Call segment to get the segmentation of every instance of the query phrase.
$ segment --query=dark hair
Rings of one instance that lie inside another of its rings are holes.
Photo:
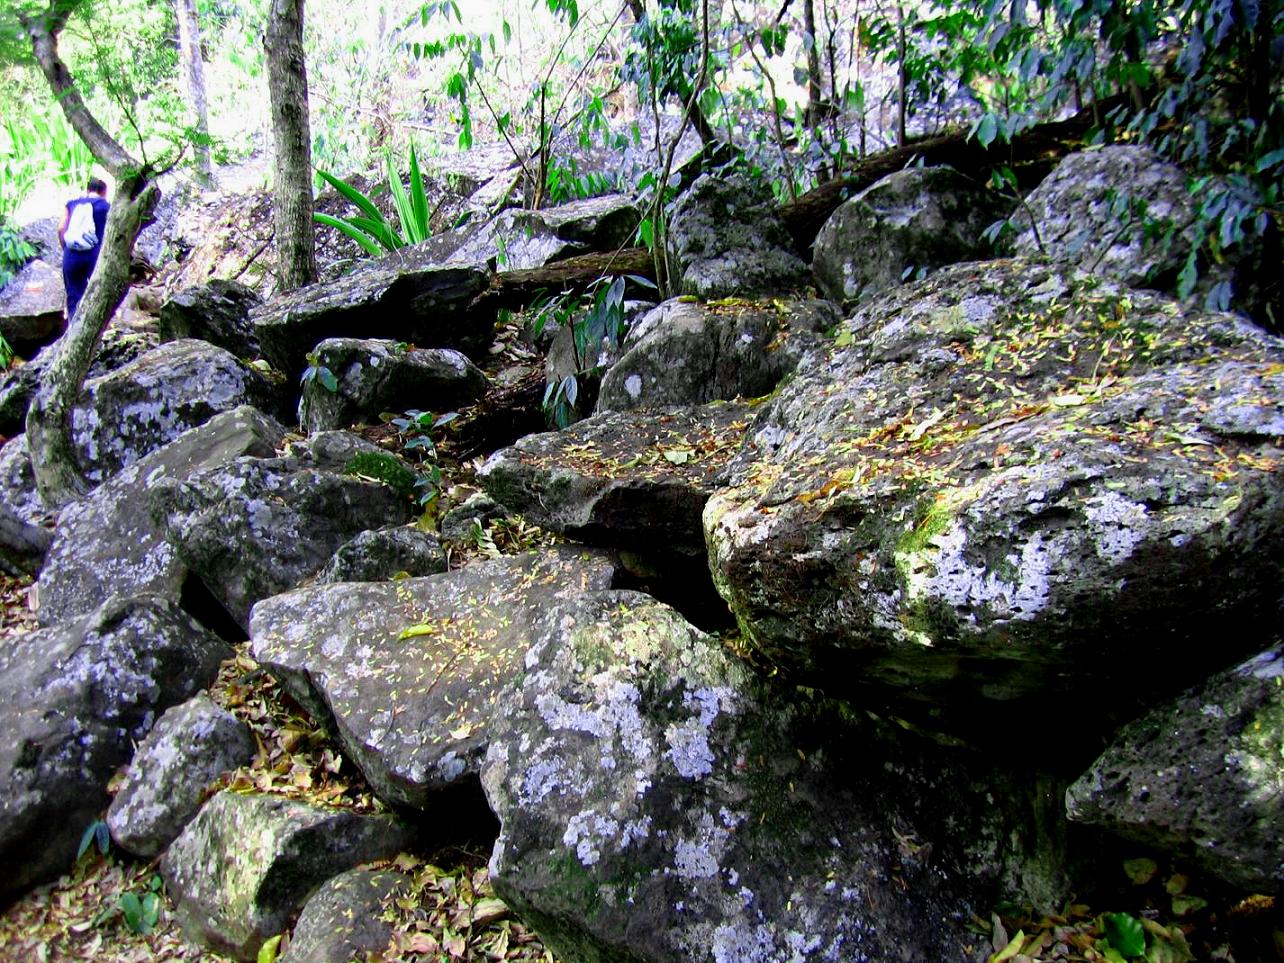
[[[92,193],[102,194],[106,192],[106,185],[103,180],[96,178],[90,178],[87,183],[87,190]]]

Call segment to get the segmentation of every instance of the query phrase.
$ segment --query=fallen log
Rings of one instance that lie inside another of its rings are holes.
[[[476,297],[471,308],[483,312],[496,312],[502,309],[519,310],[529,305],[542,296],[554,297],[561,294],[586,291],[594,282],[604,277],[641,277],[654,283],[655,271],[650,253],[645,248],[628,248],[612,252],[584,254],[551,263],[537,268],[500,272],[494,275],[489,288]],[[630,283],[626,293],[628,297],[654,298],[654,291],[641,284]]]

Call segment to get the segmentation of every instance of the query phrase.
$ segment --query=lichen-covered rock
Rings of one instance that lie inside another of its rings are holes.
[[[199,811],[209,785],[222,774],[251,762],[258,745],[248,726],[217,705],[203,692],[165,712],[138,746],[124,780],[108,810],[106,819],[113,841],[128,851],[148,859],[161,854]]]
[[[531,624],[551,600],[610,586],[615,566],[603,555],[561,550],[477,563],[443,575],[384,583],[345,583],[304,588],[263,601],[254,608],[251,627],[253,653],[319,721],[330,720],[346,756],[360,768],[377,795],[393,805],[429,808],[432,795],[476,777],[489,740],[488,719],[496,696],[522,669],[522,659],[531,641]]]
[[[270,301],[252,317],[264,358],[293,380],[305,369],[305,356],[324,339],[359,334],[430,347],[452,347],[473,356],[485,351],[493,340],[494,318],[468,309],[471,302],[490,283],[488,271],[470,266],[437,266],[424,261],[429,256],[410,248],[409,253],[397,253],[362,264],[351,273],[329,282],[310,285]]]
[[[403,493],[381,482],[320,466],[315,458],[306,455],[275,458],[242,458],[230,464],[189,475],[186,479],[163,479],[152,486],[151,507],[181,563],[197,575],[240,626],[248,627],[250,609],[256,601],[286,591],[320,570],[340,546],[363,531],[408,522],[412,505]]]
[[[1171,288],[1195,240],[1193,230],[1197,201],[1187,192],[1185,172],[1141,145],[1113,145],[1067,155],[1013,215],[1019,230],[1014,242],[1015,253],[1025,256],[1044,255],[1135,286]]]
[[[814,243],[812,269],[819,289],[836,302],[852,302],[901,283],[908,275],[917,279],[944,265],[983,258],[991,252],[981,235],[989,225],[1007,215],[1011,206],[994,191],[946,166],[905,169],[886,176],[840,205],[821,229]]]
[[[827,752],[816,750],[799,713],[779,703],[719,644],[649,597],[631,591],[589,594],[552,608],[541,623],[516,691],[498,702],[482,783],[502,826],[489,868],[497,894],[538,930],[546,944],[564,959],[731,963],[781,961],[909,961],[966,959],[958,887],[918,824],[883,793],[854,794],[835,779]],[[882,781],[881,767],[871,757],[851,775]]]
[[[712,401],[765,395],[798,366],[801,354],[818,343],[818,333],[836,325],[840,318],[833,306],[825,301],[721,302],[710,305],[673,299],[655,308],[630,330],[621,356],[602,379],[597,411],[703,404]]]
[[[395,898],[409,890],[412,881],[402,873],[385,870],[354,869],[335,876],[321,886],[305,905],[293,930],[288,948],[279,958],[280,963],[349,963],[386,948],[393,934],[392,924],[385,919],[387,909]]]
[[[1248,892],[1278,893],[1284,885],[1284,686],[1284,646],[1278,645],[1126,725],[1092,766],[1066,793],[1066,808],[1070,819],[1105,827],[1132,840],[1193,858],[1204,870]]]
[[[195,942],[240,960],[254,960],[262,944],[270,937],[283,931],[315,890],[327,880],[362,863],[393,856],[414,840],[410,829],[394,817],[361,815],[349,810],[326,809],[274,796],[237,794],[222,791],[211,798],[165,854],[159,866],[184,933]]]
[[[158,714],[211,683],[228,649],[169,601],[148,598],[114,599],[83,619],[20,636],[0,650],[0,856],[7,870],[0,878],[0,898],[65,873],[73,861],[80,836],[107,803],[106,785],[116,769],[130,758],[133,744],[149,732]]]
[[[360,423],[376,423],[381,412],[400,412],[412,409],[440,411],[470,404],[487,392],[488,378],[460,352],[448,349],[415,349],[387,340],[336,338],[321,342],[315,347],[316,360],[337,378],[337,389],[331,392],[318,377],[305,382],[299,408],[300,424],[309,432],[343,428]]]
[[[275,394],[264,379],[229,353],[202,341],[186,340],[163,344],[136,360],[104,376],[88,381],[72,416],[72,438],[88,480],[98,483],[219,413],[247,404],[271,412],[276,406]]]
[[[743,438],[751,415],[745,403],[725,402],[693,407],[612,412],[596,415],[563,431],[530,435],[492,455],[478,472],[478,480],[494,500],[539,525],[589,543],[638,548],[675,548],[680,551],[704,551],[699,517],[707,500],[718,484],[718,477]]]
[[[64,329],[65,290],[59,270],[42,259],[36,259],[24,266],[0,292],[0,333],[19,355],[28,357],[41,347],[57,339]]]
[[[729,472],[731,485],[712,496],[704,517],[714,577],[751,645],[771,661],[824,679],[828,692],[878,681],[896,697],[954,709],[976,726],[1007,700],[1029,698],[1026,733],[1037,732],[1039,719],[1058,726],[1065,700],[1129,698],[1148,685],[1188,684],[1227,650],[1206,641],[1248,639],[1276,612],[1284,563],[1284,346],[1235,316],[1195,313],[1171,300],[1043,265],[1001,261],[954,267],[871,300],[852,317],[830,358],[799,373],[762,414]]]
[[[191,338],[204,340],[243,358],[257,356],[259,348],[250,315],[263,301],[254,290],[236,281],[215,278],[205,284],[178,292],[161,306],[158,321],[159,334],[163,341]]]
[[[397,528],[362,532],[339,548],[318,577],[320,583],[388,580],[401,573],[413,576],[424,576],[444,572],[448,566],[444,548],[436,535],[413,526],[402,526]]]
[[[481,227],[469,230],[442,263],[464,264],[504,271],[531,269],[581,253],[614,249],[628,244],[639,222],[639,214],[632,201],[622,195],[608,195],[537,210],[512,209],[501,212]]]
[[[477,492],[468,497],[463,503],[449,510],[442,516],[439,527],[442,539],[453,544],[457,544],[469,541],[477,527],[485,529],[488,524],[495,520],[508,517],[508,510],[483,492]]]
[[[151,489],[165,480],[177,480],[231,462],[242,456],[270,457],[283,437],[283,428],[253,408],[242,407],[218,415],[130,465],[81,500],[70,504],[61,514],[53,543],[40,578],[38,616],[42,625],[50,625],[91,612],[109,595],[155,594],[177,601],[187,572],[148,509]]]
[[[682,293],[702,298],[765,295],[780,296],[807,285],[807,267],[794,252],[792,242],[776,211],[769,185],[743,176],[719,177],[703,174],[675,204],[669,227],[670,257],[680,277]]]
[[[0,501],[15,517],[28,524],[40,526],[53,521],[53,515],[45,507],[36,488],[34,472],[25,433],[8,440],[0,448]]]

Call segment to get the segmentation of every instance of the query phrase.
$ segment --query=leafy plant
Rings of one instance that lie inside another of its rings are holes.
[[[359,209],[359,214],[344,219],[320,212],[314,212],[314,219],[318,222],[335,228],[354,240],[369,254],[377,256],[419,243],[431,236],[431,215],[416,150],[412,144],[409,153],[409,187],[403,184],[390,151],[385,151],[386,185],[399,223],[393,224],[370,197],[331,173],[318,170],[318,176]]]
[[[438,451],[430,433],[455,421],[459,416],[458,412],[449,412],[440,415],[412,408],[403,414],[385,412],[380,416],[382,420],[395,428],[402,446],[402,451],[416,459],[419,471],[412,485],[410,496],[422,509],[426,517],[432,517],[435,513],[441,492],[441,470],[438,461]]]
[[[301,385],[307,385],[313,382],[320,384],[327,391],[334,394],[338,389],[338,380],[331,370],[321,362],[319,355],[315,352],[309,352],[305,357],[308,363],[300,379]]]
[[[95,842],[101,855],[106,855],[110,848],[110,834],[107,824],[102,820],[94,820],[86,828],[82,835],[77,851],[76,860],[79,861]]]
[[[142,935],[147,935],[151,933],[159,921],[161,908],[161,898],[162,878],[157,874],[153,874],[142,897],[132,891],[128,891],[122,894],[119,901],[119,906],[126,925],[132,932]]]
[[[0,224],[0,289],[8,284],[22,267],[37,254],[35,247],[26,241],[13,229],[6,225]]]

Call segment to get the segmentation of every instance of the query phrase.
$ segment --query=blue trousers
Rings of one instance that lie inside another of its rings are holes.
[[[62,266],[64,283],[66,294],[66,315],[69,323],[73,318],[98,260],[99,248],[95,247],[88,251],[79,251],[69,248],[64,248]]]

